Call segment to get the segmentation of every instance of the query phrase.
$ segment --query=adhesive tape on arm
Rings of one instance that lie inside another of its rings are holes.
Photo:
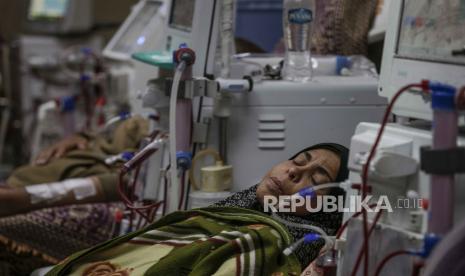
[[[92,179],[90,178],[78,178],[66,180],[62,182],[57,182],[45,184],[40,184],[28,186],[25,187],[26,192],[30,195],[30,200],[32,204],[36,204],[44,201],[51,202],[57,201],[65,197],[68,192],[72,191],[76,200],[82,200],[88,197],[95,196],[97,192],[96,188]]]
[[[97,192],[96,188],[92,179],[93,178],[79,178],[77,179],[73,179],[67,180],[64,182],[64,186],[65,184],[67,190],[72,190],[76,199],[76,200],[80,200],[84,199],[88,197],[95,196]]]
[[[25,187],[26,192],[30,195],[30,198],[31,204],[36,204],[45,201],[49,201],[58,200],[62,198],[66,195],[67,191],[63,188],[57,185],[52,185],[55,184],[60,184],[58,183],[52,183],[50,184],[40,184],[28,186]]]

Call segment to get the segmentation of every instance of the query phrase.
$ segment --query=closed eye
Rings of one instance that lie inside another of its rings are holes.
[[[311,175],[311,180],[314,185],[317,185],[329,183],[333,182],[326,174],[322,173],[317,170],[317,172]]]
[[[292,160],[293,164],[297,166],[305,166],[309,161],[306,154],[304,152],[303,154],[299,154],[297,157]]]
[[[334,182],[334,181],[330,175],[327,169],[323,167],[319,166],[320,167],[316,167],[318,168],[316,169],[319,174],[323,175],[323,177],[325,177],[328,181],[329,182]]]

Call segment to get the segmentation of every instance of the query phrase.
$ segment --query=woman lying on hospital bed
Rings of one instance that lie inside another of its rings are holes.
[[[0,275],[28,275],[36,268],[55,264],[70,254],[112,238],[115,234],[113,229],[115,213],[123,209],[116,187],[120,165],[125,161],[109,164],[105,162],[106,158],[125,152],[133,152],[138,150],[140,141],[149,135],[149,121],[139,116],[134,116],[109,129],[108,133],[96,135],[91,133],[79,134],[66,138],[41,152],[32,164],[23,166],[15,170],[4,184],[0,184]]]
[[[335,144],[319,144],[303,150],[290,159],[275,166],[266,174],[260,183],[236,194],[209,207],[170,214],[143,229],[100,244],[92,248],[71,255],[52,270],[49,275],[116,275],[181,275],[231,275],[235,274],[258,275],[298,275],[318,254],[323,245],[323,240],[317,240],[309,244],[303,244],[295,248],[293,254],[283,254],[284,250],[295,241],[312,232],[290,224],[299,224],[317,226],[330,236],[335,234],[341,223],[342,213],[334,212],[317,212],[311,213],[302,208],[293,213],[278,213],[279,221],[286,221],[286,225],[277,222],[269,213],[264,211],[264,205],[267,196],[291,195],[306,187],[331,182],[340,182],[348,177],[347,162],[348,151],[345,147]],[[318,195],[341,195],[339,188],[317,190]]]
[[[42,208],[85,203],[115,201],[120,199],[115,184],[118,178],[119,168],[122,163],[107,164],[106,159],[124,152],[134,152],[138,150],[139,143],[149,135],[149,124],[148,120],[139,116],[134,116],[121,123],[108,136],[83,133],[66,138],[44,150],[37,156],[32,164],[17,168],[6,181],[5,185],[0,185],[0,217],[23,213]]]

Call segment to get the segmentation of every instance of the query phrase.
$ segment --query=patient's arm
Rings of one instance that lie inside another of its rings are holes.
[[[86,149],[88,143],[87,139],[80,135],[74,135],[69,137],[65,138],[57,143],[40,152],[34,161],[34,164],[39,165],[43,165],[54,159],[59,158],[65,155],[69,151],[76,149]]]
[[[95,193],[91,195],[78,200],[74,191],[70,190],[65,194],[51,200],[46,200],[34,203],[31,200],[32,196],[27,191],[24,187],[16,188],[18,187],[0,187],[0,217],[3,217],[20,213],[23,213],[38,209],[50,207],[54,207],[72,204],[79,204],[101,202],[110,201],[114,199],[105,194],[102,186],[98,178],[92,177],[91,179],[95,188]],[[28,187],[36,186],[35,184]]]

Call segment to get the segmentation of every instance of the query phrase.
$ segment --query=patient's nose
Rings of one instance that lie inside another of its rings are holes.
[[[299,177],[299,173],[297,168],[293,167],[290,167],[288,171],[288,175],[290,180],[293,181],[297,181]]]

